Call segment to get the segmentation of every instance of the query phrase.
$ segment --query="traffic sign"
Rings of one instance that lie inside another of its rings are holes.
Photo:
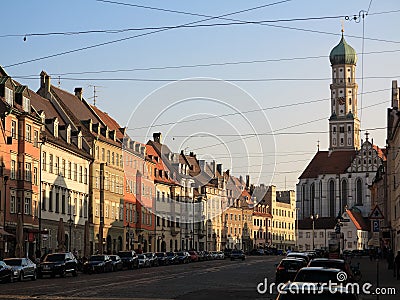
[[[373,220],[372,222],[373,232],[379,232],[380,230],[380,224],[379,220]]]
[[[369,214],[369,219],[374,220],[384,219],[384,218],[383,214],[378,205],[375,205],[375,206],[370,215]]]

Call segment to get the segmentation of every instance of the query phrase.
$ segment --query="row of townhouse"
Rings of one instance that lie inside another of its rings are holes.
[[[4,70],[0,69],[0,158],[1,194],[0,256],[38,256],[48,252],[70,250],[83,257],[98,252],[114,253],[121,250],[154,251],[174,251],[182,249],[192,249],[218,251],[227,248],[239,248],[247,251],[255,247],[282,246],[283,239],[290,241],[293,234],[282,234],[277,244],[278,231],[273,220],[277,204],[275,187],[262,187],[265,194],[272,195],[268,199],[252,195],[257,188],[250,184],[250,179],[237,178],[222,169],[224,165],[197,159],[194,153],[175,153],[162,143],[161,133],[154,133],[153,138],[145,144],[132,140],[116,120],[84,99],[82,88],[75,88],[73,94],[51,84],[51,77],[43,71],[40,75],[40,89],[36,92],[10,78]]]

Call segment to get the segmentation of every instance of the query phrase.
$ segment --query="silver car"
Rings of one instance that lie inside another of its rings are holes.
[[[28,258],[7,258],[3,260],[7,265],[11,266],[13,270],[13,277],[19,281],[23,281],[24,279],[29,278],[32,280],[36,280],[37,276],[36,264],[35,264]]]

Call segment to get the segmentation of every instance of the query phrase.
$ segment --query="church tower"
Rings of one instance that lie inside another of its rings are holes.
[[[360,148],[360,122],[357,113],[357,98],[358,86],[355,80],[355,75],[357,59],[356,51],[345,41],[342,29],[342,36],[340,42],[331,50],[330,59],[332,70],[332,83],[330,84],[331,96],[331,116],[329,120],[329,131],[330,145],[329,150],[356,150]]]

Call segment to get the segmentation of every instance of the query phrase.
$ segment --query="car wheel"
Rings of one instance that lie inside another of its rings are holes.
[[[12,274],[10,274],[10,277],[8,281],[11,283],[15,282],[14,281],[14,278]]]
[[[18,281],[21,281],[19,282],[23,281],[24,277],[24,275],[22,271],[21,270],[18,277]]]
[[[37,278],[37,274],[35,270],[33,273],[33,275],[31,279],[33,281],[35,281]]]
[[[62,269],[60,275],[60,277],[65,278],[66,276],[66,270],[64,269]]]

